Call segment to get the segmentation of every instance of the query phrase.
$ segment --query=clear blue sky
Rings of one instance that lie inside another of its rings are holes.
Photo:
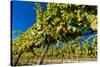
[[[36,2],[20,1],[17,1],[13,0],[12,3],[12,7],[11,5],[12,11],[11,19],[12,21],[12,31],[19,30],[23,32],[25,31],[36,22],[36,12],[35,14],[36,11],[32,8],[34,7]],[[11,36],[14,38],[16,38],[18,34],[19,33],[16,33]],[[42,1],[40,4],[45,7],[46,7],[46,3],[42,3]]]

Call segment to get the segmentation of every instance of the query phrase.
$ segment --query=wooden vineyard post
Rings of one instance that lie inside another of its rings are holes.
[[[46,45],[44,49],[43,54],[42,52],[38,62],[39,65],[44,63],[43,62],[46,52],[47,53],[49,45]]]
[[[14,66],[16,66],[20,58],[24,51],[21,51],[18,56],[18,57],[15,61]]]

